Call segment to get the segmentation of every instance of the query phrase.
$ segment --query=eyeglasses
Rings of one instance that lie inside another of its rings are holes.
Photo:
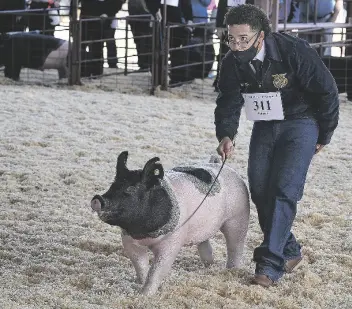
[[[240,41],[236,42],[234,38],[227,38],[227,44],[230,45],[237,45],[239,48],[244,49],[247,47],[250,42],[255,36],[259,34],[259,32],[257,32],[249,39],[244,38],[242,37]]]

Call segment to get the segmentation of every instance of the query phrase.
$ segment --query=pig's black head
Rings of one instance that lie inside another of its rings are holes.
[[[118,156],[116,170],[116,175],[113,183],[107,192],[102,195],[97,195],[92,199],[91,204],[92,209],[98,212],[100,219],[105,222],[112,225],[120,226],[132,236],[140,238],[146,237],[151,233],[159,229],[170,221],[172,210],[172,203],[168,192],[162,185],[161,181],[164,176],[164,171],[158,157],[154,157],[147,162],[142,170],[130,170],[126,167],[128,152],[124,151]]]

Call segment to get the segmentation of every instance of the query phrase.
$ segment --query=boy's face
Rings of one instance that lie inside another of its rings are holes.
[[[264,39],[264,31],[257,32],[252,29],[248,24],[242,24],[240,25],[228,25],[228,33],[229,47],[234,51],[244,51],[250,48],[254,43],[254,47],[257,49]]]

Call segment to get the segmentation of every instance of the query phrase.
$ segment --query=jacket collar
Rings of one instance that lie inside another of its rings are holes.
[[[262,46],[260,50],[254,58],[253,60],[261,60],[259,61],[264,62],[265,54],[266,56],[265,46],[265,42],[264,40]]]
[[[281,62],[282,60],[281,56],[278,49],[274,36],[271,34],[270,34],[265,37],[265,39],[266,57],[267,57],[275,61],[277,61]]]

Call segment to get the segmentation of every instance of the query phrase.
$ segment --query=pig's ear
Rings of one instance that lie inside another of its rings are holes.
[[[164,171],[163,167],[161,163],[157,163],[160,159],[157,157],[153,157],[155,158],[150,159],[145,165],[143,169],[142,176],[142,181],[147,185],[147,189],[158,183],[158,179],[162,179],[164,176]]]
[[[128,170],[126,165],[127,163],[128,151],[123,151],[125,152],[120,152],[122,153],[118,156],[116,168],[116,177],[119,177],[117,176],[122,175]]]

